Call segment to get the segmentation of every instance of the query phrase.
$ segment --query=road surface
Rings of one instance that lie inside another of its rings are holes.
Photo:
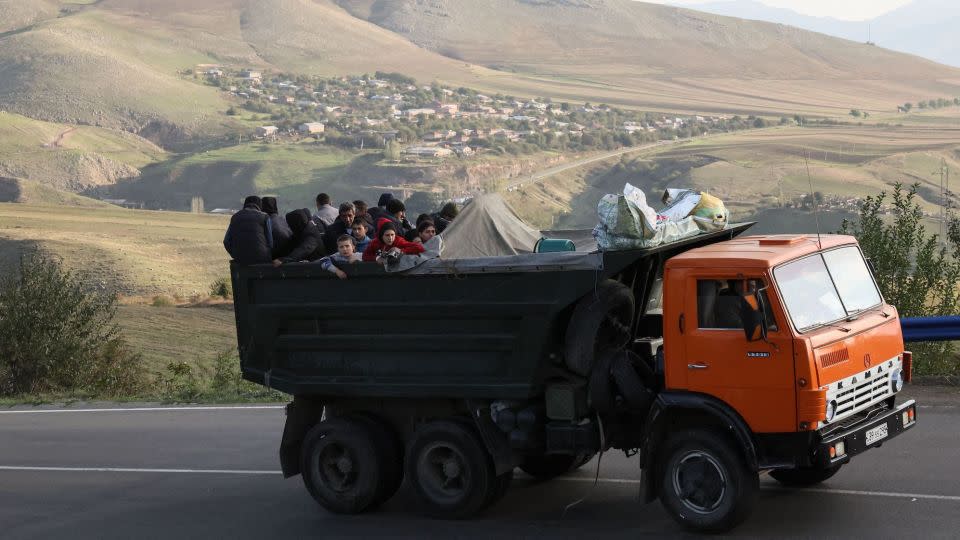
[[[79,412],[42,412],[31,408],[0,411],[0,533],[4,539],[37,538],[323,538],[359,537],[364,538],[600,538],[675,537],[684,535],[657,504],[637,504],[637,461],[612,452],[603,456],[599,471],[600,481],[595,488],[596,461],[569,477],[540,484],[519,476],[505,499],[483,516],[468,522],[431,521],[415,515],[404,490],[379,512],[347,518],[326,513],[307,495],[299,477],[284,480],[278,471],[277,448],[283,425],[283,410],[276,405],[252,408],[114,409]],[[784,491],[768,478],[763,478],[760,502],[749,521],[733,532],[735,536],[946,538],[960,535],[960,390],[911,389],[922,400],[918,425],[912,431],[860,457],[820,488],[803,491]]]
[[[581,167],[596,162],[608,159],[622,155],[680,143],[688,142],[692,139],[683,139],[676,141],[660,141],[648,144],[623,148],[564,163],[560,165],[539,171],[527,176],[516,178],[506,185],[504,189],[516,188],[524,184],[529,184],[541,180],[568,170]]]

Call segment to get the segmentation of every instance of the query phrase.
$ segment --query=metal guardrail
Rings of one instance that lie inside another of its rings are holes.
[[[901,323],[904,341],[909,342],[936,341],[960,341],[960,316],[937,316],[935,317],[924,317],[902,318]]]

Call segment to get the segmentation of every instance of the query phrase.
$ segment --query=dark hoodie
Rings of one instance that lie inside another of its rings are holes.
[[[425,251],[421,244],[407,241],[398,233],[392,245],[388,246],[382,240],[384,231],[391,230],[397,232],[396,224],[388,218],[382,218],[378,223],[378,230],[376,239],[373,240],[364,251],[362,261],[375,261],[379,253],[384,250],[388,250],[394,247],[398,248],[404,254],[418,254]]]
[[[453,221],[459,213],[459,210],[455,202],[448,202],[442,207],[441,211],[432,215],[432,220],[434,223],[438,234],[442,233]]]
[[[386,210],[387,203],[395,198],[392,193],[387,192],[382,194],[380,196],[376,207],[369,208],[367,212],[371,219],[372,223],[378,224],[381,217],[388,217]]]
[[[261,209],[261,201],[259,197],[251,196],[245,200],[243,209],[233,215],[223,241],[224,246],[236,263],[245,265],[267,263],[271,262],[273,245],[272,226],[268,217]]]
[[[292,231],[292,250],[285,256],[279,258],[284,263],[304,261],[313,261],[321,258],[325,255],[323,245],[321,233],[312,220],[308,209],[300,209],[286,213],[286,220]]]
[[[278,210],[277,199],[274,197],[262,197],[262,209],[269,217],[272,227],[273,246],[272,254],[273,258],[278,258],[286,255],[291,249],[291,242],[293,234],[291,229],[284,218],[278,215]]]

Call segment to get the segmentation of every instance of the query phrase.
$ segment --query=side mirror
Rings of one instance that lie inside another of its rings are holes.
[[[747,342],[763,341],[767,341],[767,327],[766,312],[762,297],[758,291],[756,292],[742,295],[740,299],[740,315],[744,330]]]

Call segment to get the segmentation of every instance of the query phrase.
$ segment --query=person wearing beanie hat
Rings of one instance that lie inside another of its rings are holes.
[[[275,259],[287,254],[291,248],[291,242],[293,233],[283,216],[279,216],[278,211],[278,203],[276,197],[268,197],[262,197],[261,204],[262,211],[267,214],[272,226],[273,245],[272,256]]]
[[[274,245],[273,238],[272,224],[267,214],[261,211],[262,200],[257,196],[248,196],[244,201],[244,208],[233,215],[224,237],[223,245],[235,262],[243,265],[269,263],[272,259]]]
[[[387,192],[380,195],[378,202],[376,207],[369,208],[367,211],[371,218],[372,223],[377,224],[380,218],[387,217],[387,210],[386,208],[389,202],[394,199],[393,193]]]
[[[383,263],[388,262],[389,257],[404,254],[418,254],[424,251],[424,247],[416,243],[406,241],[398,232],[396,224],[388,218],[381,218],[378,223],[378,230],[376,238],[368,245],[363,254],[362,261]]]

